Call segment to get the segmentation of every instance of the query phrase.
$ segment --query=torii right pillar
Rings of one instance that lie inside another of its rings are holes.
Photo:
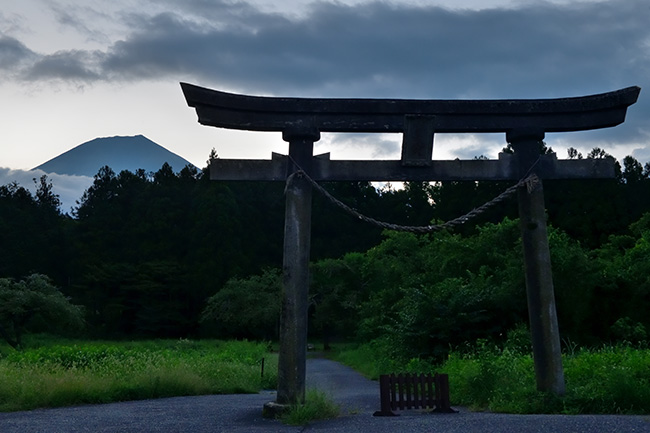
[[[543,188],[541,178],[532,187],[522,186],[518,192],[518,203],[520,219],[520,226],[524,255],[525,276],[530,327],[537,388],[540,391],[548,392],[558,395],[565,395],[565,384],[562,363],[560,339],[553,285],[551,260],[548,240]],[[522,178],[535,173],[543,144],[544,132],[531,130],[514,130],[507,133],[506,138],[513,148],[519,170],[519,174]]]

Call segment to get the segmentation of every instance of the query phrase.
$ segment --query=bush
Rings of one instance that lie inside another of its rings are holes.
[[[70,303],[68,298],[62,294],[58,288],[53,285],[49,277],[39,274],[32,274],[19,282],[8,278],[0,278],[0,336],[11,346],[16,349],[22,348],[23,343],[22,338],[25,332],[46,329],[53,331],[59,331],[68,329],[79,330],[85,326],[83,308]]]
[[[358,371],[366,377],[372,380],[378,380],[381,374],[387,374],[393,372],[399,363],[387,353],[387,346],[378,340],[372,342],[345,349],[333,354],[333,358],[339,362],[349,366]]]
[[[207,329],[218,337],[225,336],[237,338],[268,339],[277,338],[280,312],[282,285],[282,280],[280,271],[276,269],[267,269],[260,275],[256,275],[245,278],[234,278],[227,281],[223,288],[207,300],[207,304],[201,315],[201,321]]]
[[[623,414],[650,414],[650,350],[635,348],[628,345],[606,346],[597,350],[581,349],[572,344],[569,353],[563,355],[563,364],[566,382],[566,395],[562,397],[537,391],[533,360],[529,346],[529,338],[523,326],[509,333],[512,339],[507,341],[502,348],[485,340],[478,340],[473,346],[465,346],[460,350],[452,350],[442,364],[434,365],[425,359],[397,360],[386,355],[378,344],[364,344],[352,349],[347,349],[336,355],[336,359],[360,371],[369,378],[376,379],[382,374],[394,372],[445,373],[449,375],[451,400],[453,405],[463,405],[475,410],[487,410],[510,413]]]
[[[520,413],[548,413],[645,414],[650,413],[650,351],[620,346],[613,346],[596,350],[578,349],[573,356],[563,356],[567,392],[564,398],[536,391],[533,360],[530,355],[516,353],[507,349],[501,350],[496,348],[479,350],[473,354],[459,355],[453,352],[440,369],[449,375],[451,398],[454,404],[466,405],[479,410],[487,409],[497,412]]]
[[[618,346],[606,346],[598,350],[580,350],[574,357],[565,357],[565,373],[568,390],[565,403],[565,411],[571,413],[599,413],[646,414],[650,412],[650,351],[620,345]]]

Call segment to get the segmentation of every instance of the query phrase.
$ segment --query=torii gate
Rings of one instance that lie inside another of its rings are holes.
[[[614,163],[613,159],[557,160],[555,154],[539,155],[540,144],[546,133],[590,130],[616,126],[624,122],[627,108],[636,102],[641,88],[631,87],[603,94],[572,98],[515,100],[414,100],[392,99],[331,99],[260,97],[232,94],[181,83],[188,106],[196,108],[199,122],[204,125],[232,129],[281,132],[283,140],[289,143],[288,157],[274,153],[271,160],[213,160],[210,165],[210,178],[214,180],[273,180],[287,181],[284,238],[283,275],[284,289],[280,330],[280,344],[276,406],[304,402],[305,388],[309,276],[308,271],[310,245],[312,184],[304,177],[291,175],[302,170],[314,181],[405,181],[518,180],[535,173],[540,180],[531,192],[522,186],[518,191],[520,226],[524,251],[525,275],[537,389],[563,395],[565,388],[546,225],[542,179],[614,178]],[[330,160],[329,154],[313,156],[313,146],[323,132],[403,133],[401,160],[390,161],[352,161]],[[504,133],[515,154],[500,154],[498,160],[470,160],[432,161],[434,133]]]

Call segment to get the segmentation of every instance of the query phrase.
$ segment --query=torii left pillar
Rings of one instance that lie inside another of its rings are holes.
[[[309,173],[311,166],[314,142],[320,140],[320,133],[315,130],[284,130],[283,139],[289,143],[289,160],[285,193],[285,213],[283,271],[283,291],[280,324],[280,345],[278,367],[278,385],[276,403],[280,405],[300,404],[304,403],[305,395],[309,281],[309,267],[310,249],[312,186],[306,178],[295,173],[302,169]]]

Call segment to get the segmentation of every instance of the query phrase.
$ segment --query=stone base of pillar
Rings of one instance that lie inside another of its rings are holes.
[[[263,418],[268,418],[275,419],[280,417],[290,409],[291,405],[281,404],[274,401],[270,401],[272,402],[265,403],[263,407],[262,414]]]

